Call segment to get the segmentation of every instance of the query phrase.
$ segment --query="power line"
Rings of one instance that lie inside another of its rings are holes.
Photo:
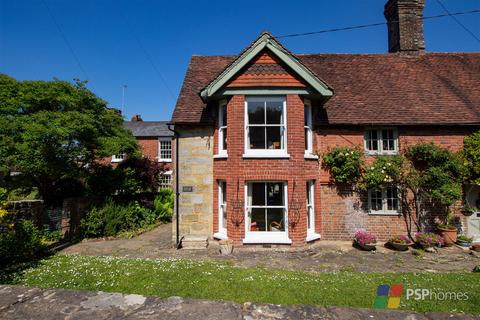
[[[328,29],[317,31],[301,33],[282,35],[276,37],[277,39],[280,38],[295,37],[312,35],[319,34],[335,32],[352,30],[356,29],[360,29],[378,26],[385,25],[389,23],[396,23],[400,21],[392,21],[390,22],[383,22],[367,24],[347,27]],[[422,20],[426,20],[440,18],[450,16],[453,18],[458,15],[462,15],[480,13],[480,9],[475,9],[475,10],[460,12],[444,14],[423,17]]]
[[[172,91],[168,85],[165,79],[160,71],[157,67],[153,59],[149,53],[143,45],[132,26],[129,22],[125,15],[123,13],[121,9],[119,9],[120,14],[122,17],[130,32],[135,39],[139,47],[152,67],[159,77],[167,90],[171,98],[175,100],[175,97]]]
[[[439,0],[437,0],[437,2],[450,17],[459,25],[468,33],[479,43],[480,43],[480,39],[470,30],[459,20],[453,15],[452,15],[443,3]]]
[[[77,64],[79,68],[84,75],[87,80],[89,80],[89,77],[86,71],[83,67],[78,57],[73,49],[73,48],[67,38],[60,25],[53,14],[53,13],[47,3],[46,0],[42,0],[43,3],[46,8],[48,13],[56,27],[63,40],[68,48],[70,52]]]

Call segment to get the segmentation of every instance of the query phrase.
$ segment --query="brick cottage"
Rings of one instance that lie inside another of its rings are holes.
[[[174,220],[174,238],[185,239],[231,239],[237,244],[281,244],[302,245],[320,239],[350,239],[357,229],[367,229],[383,240],[394,234],[405,233],[405,223],[400,209],[397,189],[393,186],[374,192],[359,193],[332,183],[329,172],[324,169],[317,154],[324,154],[336,146],[361,146],[368,161],[378,155],[397,154],[410,145],[419,142],[432,142],[456,152],[463,147],[463,137],[480,127],[480,53],[425,53],[422,16],[424,0],[391,0],[386,3],[384,12],[387,20],[389,54],[292,54],[269,33],[263,33],[237,56],[192,56],[172,119],[177,134],[178,156],[174,170],[176,181],[178,219]],[[480,236],[479,222],[463,221],[470,235]]]

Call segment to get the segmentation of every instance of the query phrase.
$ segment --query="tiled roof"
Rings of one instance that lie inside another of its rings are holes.
[[[394,54],[330,54],[296,55],[299,60],[334,90],[334,94],[325,105],[325,122],[332,124],[480,124],[480,53],[425,53],[417,56]],[[193,56],[190,62],[172,119],[176,123],[211,123],[211,111],[200,98],[199,92],[234,60],[237,56]]]
[[[135,137],[168,137],[173,136],[173,132],[169,130],[167,125],[168,121],[124,121],[124,127],[132,132]]]

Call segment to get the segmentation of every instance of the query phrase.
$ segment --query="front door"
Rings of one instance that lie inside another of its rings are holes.
[[[467,236],[474,238],[474,242],[480,242],[480,186],[476,185],[471,185],[466,188],[467,199],[466,199],[469,206],[475,209],[475,213],[468,217],[467,218]]]

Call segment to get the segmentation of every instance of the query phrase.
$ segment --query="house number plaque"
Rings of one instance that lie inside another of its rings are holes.
[[[183,186],[182,188],[182,192],[193,192],[193,186]]]

